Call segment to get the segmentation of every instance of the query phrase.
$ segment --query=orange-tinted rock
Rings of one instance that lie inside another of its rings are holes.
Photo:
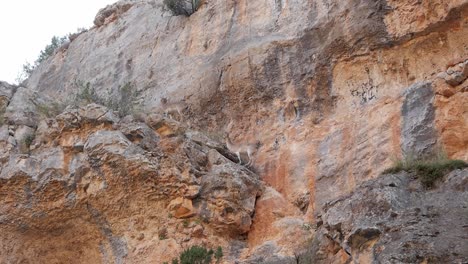
[[[196,213],[193,207],[192,202],[191,200],[183,198],[182,196],[171,201],[168,207],[168,209],[172,212],[173,212],[174,217],[179,218],[188,218],[194,216]]]
[[[0,127],[0,198],[4,227],[1,232],[0,261],[19,262],[21,256],[34,256],[38,262],[115,262],[152,263],[156,260],[169,261],[190,245],[224,246],[227,263],[296,263],[309,245],[307,241],[317,235],[310,227],[324,223],[317,217],[329,203],[345,197],[392,165],[394,161],[415,151],[419,156],[442,147],[451,158],[468,159],[467,126],[467,82],[468,4],[462,0],[406,1],[395,0],[357,1],[245,1],[204,1],[199,10],[190,17],[173,16],[154,1],[129,1],[125,0],[102,10],[95,19],[96,26],[73,40],[67,49],[62,49],[40,66],[10,100],[6,115],[9,125]],[[123,84],[130,82],[137,89],[140,118],[148,125],[140,125],[130,118],[117,118],[112,111],[98,105],[78,110],[69,110],[55,119],[39,122],[34,104],[27,98],[47,96],[56,99],[72,98],[79,80],[88,81],[106,101],[118,98]],[[371,252],[384,252],[388,245],[374,246],[374,229],[347,230],[349,236],[341,240],[338,226],[333,226],[334,234],[326,234],[321,260],[325,263],[370,262]],[[227,132],[238,143],[261,142],[250,168],[234,164],[235,155],[227,150],[219,136]],[[39,128],[30,155],[18,155],[15,134],[20,124]],[[162,101],[187,103],[186,110],[171,116],[161,106]],[[363,250],[350,251],[345,241],[349,238],[353,247],[364,246]],[[360,242],[367,234],[372,238],[369,244]],[[164,226],[168,237],[158,233]],[[195,229],[191,221],[200,221]]]

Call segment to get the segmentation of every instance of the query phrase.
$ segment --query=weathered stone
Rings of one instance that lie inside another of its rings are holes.
[[[290,264],[297,263],[295,258],[290,256],[282,256],[279,252],[280,250],[277,245],[273,242],[269,242],[255,249],[252,257],[241,263],[250,264],[258,263],[271,264]]]
[[[405,93],[405,99],[402,108],[402,117],[401,146],[404,154],[409,157],[418,158],[426,156],[434,153],[437,140],[437,132],[435,128],[435,110],[433,105],[434,99],[434,94],[430,83],[418,83],[408,88],[408,89]]]
[[[193,185],[188,187],[184,196],[185,198],[192,199],[196,198],[199,194],[201,189],[201,187],[196,185]]]
[[[35,129],[31,128],[32,127],[24,126],[20,125],[15,131],[14,137],[22,153],[29,153],[30,146],[32,145],[34,140],[35,140]]]
[[[136,2],[133,0],[128,0],[124,1],[120,1],[111,5],[105,6],[107,7],[100,9],[94,20],[94,25],[98,27],[100,27],[107,23],[111,23],[119,17],[126,12],[133,6],[132,2]]]
[[[119,122],[119,118],[115,115],[113,111],[109,109],[104,106],[96,104],[91,104],[78,108],[74,108],[70,107],[66,108],[64,112],[57,116],[57,120],[60,126],[64,129],[68,129],[77,128],[82,126],[86,124],[92,124],[96,125],[101,124],[107,124],[111,125]]]
[[[9,156],[11,152],[17,144],[16,141],[12,135],[10,135],[9,130],[7,125],[2,125],[4,126],[0,126],[0,173],[3,166],[3,163],[7,162],[9,160]]]
[[[7,106],[8,106],[9,102],[13,95],[15,91],[16,87],[13,86],[8,84],[8,83],[0,81],[0,114],[3,115]]]
[[[38,97],[37,93],[30,89],[27,89],[23,87],[19,87],[16,92],[13,96],[7,108],[4,116],[7,121],[11,124],[19,125],[23,125],[33,127],[37,126],[38,120],[38,114],[36,110],[36,105],[34,100]]]
[[[463,62],[462,62],[448,70],[447,69],[447,73],[444,77],[444,78],[449,85],[453,86],[457,86],[463,83],[468,77],[468,60],[467,60]]]
[[[194,216],[196,213],[193,207],[192,202],[190,199],[186,199],[182,197],[180,197],[171,201],[168,207],[169,210],[173,212],[174,217],[179,218],[188,218]]]
[[[135,123],[133,122],[129,123],[123,122],[119,126],[119,130],[123,132],[126,137],[135,144],[148,151],[152,151],[157,150],[160,139],[158,135],[149,127],[144,123]]]
[[[322,246],[315,248],[315,263],[328,263],[326,259],[331,259],[339,250],[327,251],[325,247],[326,236],[331,238],[340,248],[348,253],[350,261],[362,263],[388,263],[392,262],[411,263],[429,261],[440,263],[463,263],[468,259],[466,239],[458,235],[462,232],[464,215],[468,213],[467,207],[468,169],[452,171],[434,190],[425,190],[418,181],[406,173],[394,175],[384,175],[377,179],[368,182],[358,187],[352,194],[327,203],[321,217],[323,224],[319,227],[316,239]],[[322,260],[317,259],[319,250],[328,255]]]
[[[214,150],[211,150],[208,156],[210,161],[216,160],[211,163],[211,168],[206,175],[202,178],[200,195],[205,201],[195,203],[195,207],[198,208],[200,216],[207,221],[212,222],[215,229],[220,232],[225,232],[233,236],[246,233],[250,230],[252,222],[252,216],[254,212],[256,199],[262,192],[261,184],[254,174],[246,170],[238,170],[239,166],[233,163]]]
[[[425,262],[395,248],[397,243],[423,255],[430,255],[424,246],[406,244],[400,238],[437,245],[435,256],[448,248],[439,241],[404,217],[411,217],[411,210],[403,210],[404,216],[393,207],[406,208],[402,200],[421,202],[418,197],[407,197],[407,190],[391,194],[402,198],[374,197],[365,200],[374,211],[351,198],[358,187],[375,178],[397,158],[407,155],[425,155],[433,151],[436,143],[452,158],[468,159],[466,110],[468,82],[465,78],[468,35],[468,5],[461,0],[407,1],[394,0],[264,1],[203,1],[198,11],[189,17],[174,16],[164,8],[162,0],[119,1],[101,10],[95,18],[95,27],[76,36],[36,69],[25,84],[32,100],[11,104],[11,126],[0,131],[0,262],[15,263],[34,258],[35,262],[132,263],[169,262],[191,245],[222,246],[226,263],[298,263],[371,263],[373,254],[383,252],[381,262],[393,262],[387,258],[392,250],[410,258],[396,262]],[[130,100],[139,116],[119,119],[114,112],[95,104],[77,109],[68,108],[56,118],[45,120],[43,103],[51,102],[50,98],[63,102],[75,97],[86,81],[102,102],[116,102],[123,97]],[[236,165],[237,156],[225,148],[222,136],[227,133],[236,143],[261,142],[250,168]],[[27,155],[17,155],[16,129],[21,125],[35,126],[39,122],[36,140]],[[180,197],[192,201],[194,219],[178,219],[166,208],[170,201]],[[367,214],[364,220],[361,214],[337,202],[344,215],[330,207],[330,201],[346,196]],[[187,106],[184,111],[166,110],[162,102]],[[304,251],[314,236],[314,254]],[[195,225],[203,228],[203,235],[191,235]],[[387,208],[392,208],[386,219],[377,216]],[[155,237],[162,228],[168,229],[163,238]],[[387,187],[373,187],[385,195]],[[408,188],[418,190],[418,185],[411,181]],[[129,96],[127,84],[135,88]],[[328,211],[318,220],[322,208]],[[404,188],[395,181],[388,184]],[[446,220],[435,216],[442,225]],[[317,234],[310,227],[319,226]],[[449,201],[447,208],[458,203]],[[269,187],[263,192],[263,182]],[[428,238],[415,240],[411,236]],[[434,262],[446,262],[442,257]]]

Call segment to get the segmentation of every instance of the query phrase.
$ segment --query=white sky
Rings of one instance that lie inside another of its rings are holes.
[[[32,64],[37,58],[41,50],[48,44],[54,35],[61,36],[75,32],[80,27],[90,28],[93,24],[93,20],[99,9],[118,1],[114,0],[0,0],[0,80],[6,81],[10,83],[14,83],[17,76],[21,70],[23,64],[27,61]]]

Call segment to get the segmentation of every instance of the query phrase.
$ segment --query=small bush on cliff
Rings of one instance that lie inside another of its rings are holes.
[[[221,260],[223,256],[223,251],[221,246],[218,246],[216,252],[214,254],[215,260],[216,258],[216,263],[219,263]]]
[[[207,249],[204,247],[194,245],[196,246],[193,246],[188,249],[184,250],[179,257],[179,259],[174,259],[173,258],[172,263],[177,264],[209,264],[212,262],[212,258],[215,253],[212,249]],[[217,256],[219,256],[220,255],[215,255],[215,256],[218,260]],[[222,249],[221,252],[221,256],[219,257],[222,257]]]
[[[420,159],[416,159],[411,157],[405,157],[404,159],[396,161],[394,165],[388,169],[384,170],[383,174],[392,174],[404,171],[410,172],[414,172],[420,180],[423,186],[427,188],[432,188],[437,180],[441,178],[448,173],[456,169],[460,169],[468,167],[468,163],[461,160],[451,160],[446,157],[446,155],[438,154],[431,158]]]
[[[78,88],[78,92],[75,96],[75,101],[74,103],[76,106],[81,105],[85,105],[93,103],[99,104],[105,106],[110,109],[118,113],[121,117],[132,114],[134,115],[137,114],[138,109],[135,108],[135,102],[139,95],[138,91],[135,88],[131,83],[127,83],[119,87],[117,95],[113,95],[109,93],[105,98],[97,94],[96,90],[89,82],[85,83],[81,81],[76,81],[75,83]]]
[[[25,136],[21,142],[20,141],[19,148],[20,152],[24,154],[28,154],[30,151],[30,147],[34,141],[35,137],[35,134],[29,134]]]
[[[135,102],[139,96],[138,92],[132,84],[129,82],[119,87],[118,95],[114,97],[109,97],[112,98],[108,100],[105,104],[108,108],[112,109],[118,112],[121,117],[132,114],[136,114],[137,109],[135,107]]]
[[[64,43],[68,41],[68,37],[66,36],[61,37],[55,36],[51,38],[51,43],[47,45],[46,46],[43,50],[41,50],[39,55],[34,64],[27,62],[22,66],[22,71],[18,76],[16,82],[20,83],[29,78],[33,71],[43,62],[53,55]]]
[[[33,64],[27,62],[23,64],[21,72],[17,76],[16,80],[19,84],[30,77],[32,73],[42,62],[46,60],[50,57],[55,54],[55,52],[67,42],[71,42],[84,32],[88,32],[86,28],[78,28],[75,33],[70,33],[65,36],[60,37],[56,36],[52,37],[50,44],[46,45],[46,47],[42,50],[40,52],[39,56]]]
[[[75,81],[75,84],[78,88],[78,92],[75,96],[75,98],[74,103],[78,105],[85,105],[93,103],[104,105],[105,104],[104,100],[100,97],[98,95],[94,87],[92,87],[90,82],[85,83],[82,81]]]
[[[4,110],[0,110],[0,126],[1,126],[5,123],[5,119],[4,116],[5,112]]]
[[[68,42],[68,37],[66,36],[59,37],[55,36],[51,38],[51,43],[49,44],[41,51],[39,56],[35,63],[37,65],[38,65],[47,59],[55,53],[57,49],[63,45],[67,40]]]
[[[40,115],[47,118],[51,118],[55,117],[61,113],[63,112],[67,105],[66,103],[54,102],[52,102],[47,104],[43,103],[37,104],[36,107],[37,110]]]
[[[172,11],[174,15],[182,15],[189,16],[196,12],[201,4],[201,0],[164,0],[163,2],[168,9]]]

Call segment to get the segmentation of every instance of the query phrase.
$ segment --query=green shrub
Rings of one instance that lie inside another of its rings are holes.
[[[410,157],[406,157],[402,160],[396,161],[394,165],[388,169],[384,170],[383,174],[393,174],[398,173],[402,171],[410,172],[414,172],[420,180],[423,186],[427,188],[432,188],[437,180],[442,178],[445,175],[451,171],[468,167],[468,163],[461,160],[451,160],[446,157],[446,155],[440,154],[434,157],[430,158],[421,159],[417,159]]]
[[[192,246],[191,248],[187,249],[183,252],[181,254],[179,258],[180,260],[180,264],[207,264],[211,263],[212,257],[214,252],[211,249],[209,250],[201,246]]]
[[[35,138],[35,134],[27,134],[22,140],[19,145],[19,149],[21,153],[26,154],[30,152],[30,147],[32,144]]]
[[[0,110],[0,126],[1,126],[5,123],[5,119],[4,114],[5,114],[5,110]]]
[[[85,83],[81,81],[75,81],[75,84],[78,88],[78,93],[76,93],[74,102],[77,106],[81,105],[85,105],[93,103],[104,105],[105,105],[105,100],[98,96],[96,90],[92,87],[90,82]]]
[[[214,252],[214,256],[215,258],[217,263],[219,263],[221,260],[223,256],[223,251],[221,246],[218,246],[215,253]]]
[[[50,57],[55,54],[55,53],[63,44],[69,40],[67,36],[60,37],[56,36],[52,36],[51,43],[47,45],[46,46],[43,50],[41,50],[39,55],[34,64],[27,62],[22,66],[22,71],[18,76],[16,80],[18,83],[22,83],[22,82],[30,77],[32,73],[39,65]]]
[[[39,65],[40,64],[54,54],[56,50],[60,47],[67,41],[68,41],[68,37],[67,36],[59,37],[55,36],[51,38],[51,43],[49,44],[41,51],[39,56],[35,63],[35,65]]]
[[[168,9],[172,11],[174,15],[180,15],[189,16],[196,12],[200,6],[201,2],[200,0],[164,0],[163,2]]]
[[[27,148],[29,148],[33,142],[35,138],[35,135],[33,134],[28,134],[24,139],[24,143]]]
[[[129,82],[119,87],[119,92],[117,97],[113,98],[109,96],[111,99],[107,100],[104,105],[113,110],[119,113],[121,117],[132,114],[135,114],[136,110],[135,106],[135,102],[138,98],[139,94],[131,83]]]
[[[118,113],[122,117],[131,114],[136,114],[137,110],[135,107],[135,102],[138,98],[139,94],[131,83],[127,83],[119,87],[117,96],[112,96],[112,94],[108,94],[108,99],[102,97],[98,95],[95,89],[89,82],[85,83],[81,81],[75,81],[75,84],[78,88],[78,92],[75,96],[75,104],[80,105],[86,105],[92,103],[100,104]]]
[[[66,108],[66,104],[64,104],[57,102],[52,102],[47,104],[45,103],[36,104],[36,108],[39,114],[44,117],[49,118],[55,117],[61,113],[62,113],[65,108]]]

